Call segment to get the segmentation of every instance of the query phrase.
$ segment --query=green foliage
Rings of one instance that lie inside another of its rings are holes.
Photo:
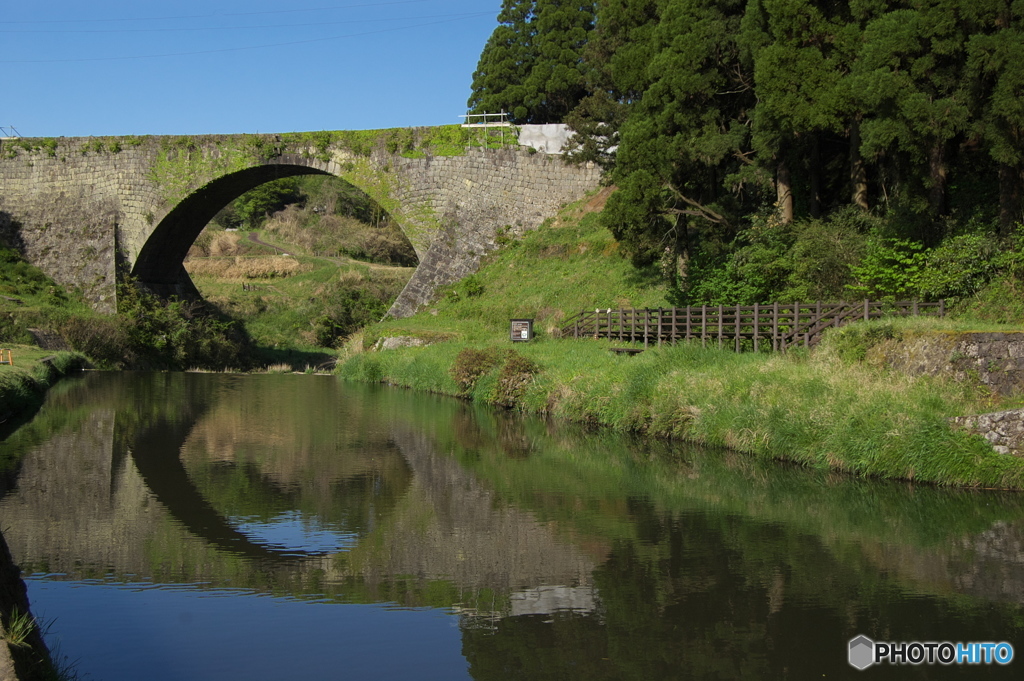
[[[473,75],[472,93],[468,101],[469,110],[473,113],[509,112],[513,121],[520,124],[532,124],[561,122],[586,94],[584,73],[581,56],[589,34],[593,30],[596,2],[565,2],[561,0],[504,0],[498,18],[499,23],[482,51],[477,68]]]
[[[915,283],[913,274],[897,275],[894,266],[922,267],[908,252],[910,241],[932,250],[976,216],[987,222],[999,218],[998,235],[1005,238],[1024,213],[1024,107],[1021,103],[1024,14],[998,3],[934,0],[915,3],[821,2],[817,0],[611,0],[601,4],[584,53],[588,92],[569,119],[576,132],[574,157],[607,165],[620,192],[609,203],[605,222],[637,267],[665,261],[670,280],[695,274],[719,282],[710,288],[723,293],[738,274],[720,271],[732,250],[747,248],[745,232],[767,213],[777,210],[783,223],[804,219],[827,219],[853,205],[886,221],[887,229],[871,230],[884,241],[873,245],[857,294],[904,295],[919,283],[927,296],[968,295],[992,275],[981,262],[988,245],[966,239],[933,254],[937,268],[952,268],[948,276]],[[751,296],[773,286],[756,280],[734,294]],[[811,294],[814,286],[792,285],[793,294]],[[681,282],[680,289],[693,289],[699,282]],[[754,263],[750,251],[736,256]],[[961,246],[974,255],[954,253]]]
[[[450,300],[457,301],[463,299],[478,297],[484,293],[485,287],[480,277],[475,274],[472,274],[465,277],[448,288],[444,296]]]
[[[918,281],[919,297],[930,300],[963,298],[975,294],[987,283],[1007,260],[1001,256],[998,242],[994,237],[981,234],[966,234],[949,238],[927,254],[925,266]]]
[[[388,286],[382,282],[363,281],[356,283],[342,283],[325,291],[324,295],[316,301],[316,307],[321,311],[312,322],[314,338],[317,346],[328,348],[335,347],[355,331],[384,317],[398,292],[394,287]]]
[[[902,300],[915,298],[921,289],[921,282],[928,257],[922,244],[910,240],[873,238],[868,243],[864,260],[858,265],[851,268],[852,273],[858,282],[847,287],[854,296],[876,300]]]
[[[185,301],[163,301],[143,290],[129,280],[118,286],[118,313],[113,317],[84,313],[69,315],[60,322],[59,332],[72,347],[88,356],[104,368],[142,368],[167,370],[245,368],[250,361],[248,339],[235,323],[217,314],[206,305]]]
[[[750,228],[740,233],[731,250],[719,260],[706,259],[690,262],[688,274],[673,300],[681,304],[743,304],[813,300],[839,300],[849,293],[845,286],[854,283],[850,268],[862,262],[867,237],[865,233],[872,225],[872,220],[858,210],[836,212],[827,220],[799,220],[788,225],[779,222],[774,212],[754,217]]]
[[[15,296],[30,295],[39,293],[54,286],[54,282],[40,270],[26,261],[15,251],[0,244],[0,293]]]
[[[736,122],[747,119],[756,102],[738,44],[744,3],[736,1],[705,2],[682,0],[665,4],[656,27],[651,32],[654,48],[649,71],[652,76],[623,125],[612,178],[621,188],[605,210],[606,223],[638,266],[655,261],[665,249],[677,257],[733,241],[738,216],[753,211],[760,196],[757,178],[740,177],[749,149],[749,127]]]
[[[298,178],[290,177],[266,183],[255,188],[244,194],[234,202],[235,211],[239,220],[252,230],[256,228],[272,213],[283,209],[287,204],[301,202],[302,196],[299,191]]]
[[[17,647],[28,647],[29,643],[28,640],[31,635],[35,633],[37,629],[37,625],[35,620],[30,614],[20,612],[15,606],[12,610],[7,620],[4,635],[0,640],[6,642],[8,646]]]
[[[963,299],[955,305],[955,311],[971,318],[991,323],[1019,325],[1024,318],[1024,281],[1019,276],[1007,273],[996,277],[988,284],[973,295]]]

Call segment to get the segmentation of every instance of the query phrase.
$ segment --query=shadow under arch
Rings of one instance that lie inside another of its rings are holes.
[[[183,264],[190,248],[208,223],[228,204],[254,188],[275,180],[304,175],[319,175],[331,177],[343,182],[348,181],[321,167],[317,159],[290,155],[277,158],[270,162],[224,175],[206,184],[184,198],[159,222],[138,253],[131,271],[131,276],[146,288],[163,297],[175,296],[193,298],[200,297]]]

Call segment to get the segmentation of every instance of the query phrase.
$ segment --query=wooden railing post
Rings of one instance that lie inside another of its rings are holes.
[[[773,351],[780,351],[780,344],[778,326],[779,305],[776,300],[773,304],[772,327],[772,335]]]
[[[706,348],[706,324],[707,320],[706,315],[706,310],[707,306],[704,304],[701,311],[701,329],[702,347]]]
[[[738,305],[734,307],[734,314],[733,318],[734,326],[734,351],[738,353],[740,350],[740,337],[741,307]]]
[[[723,342],[723,305],[719,303],[718,310],[718,348],[722,350]]]
[[[759,314],[759,307],[757,303],[754,304],[753,333],[753,350],[756,354],[758,351],[758,344],[759,322],[760,321]]]

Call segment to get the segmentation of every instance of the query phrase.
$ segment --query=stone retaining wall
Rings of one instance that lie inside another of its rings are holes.
[[[992,444],[994,450],[1000,453],[1024,457],[1024,409],[1010,410],[979,415],[956,417],[949,420],[953,425],[981,435]]]
[[[988,332],[931,332],[916,334],[904,334],[903,338],[885,342],[869,350],[869,360],[882,363],[891,368],[913,374],[946,375],[961,381],[970,381],[984,386],[997,395],[1006,396],[1018,395],[1024,392],[1024,333]],[[982,435],[998,453],[1024,457],[1024,408],[977,415],[962,416],[949,419],[952,425]]]
[[[959,380],[977,381],[999,395],[1012,395],[1024,392],[1024,333],[986,332],[934,332],[915,335],[906,334],[899,341],[889,341],[873,348],[869,356],[892,368],[913,374],[950,375]]]

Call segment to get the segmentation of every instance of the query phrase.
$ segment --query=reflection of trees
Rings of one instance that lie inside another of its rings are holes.
[[[815,538],[778,526],[733,516],[697,513],[657,514],[645,516],[644,540],[617,540],[607,561],[594,570],[594,582],[601,597],[601,611],[585,615],[563,614],[504,618],[491,627],[463,626],[463,651],[477,681],[520,679],[773,679],[845,678],[851,672],[845,657],[845,641],[862,632],[897,640],[944,640],[970,632],[971,640],[1014,640],[1022,631],[1016,606],[917,595],[879,574],[867,579],[858,566],[846,566]],[[907,668],[876,668],[871,673],[884,678],[906,678]],[[966,678],[978,670],[963,669]]]

